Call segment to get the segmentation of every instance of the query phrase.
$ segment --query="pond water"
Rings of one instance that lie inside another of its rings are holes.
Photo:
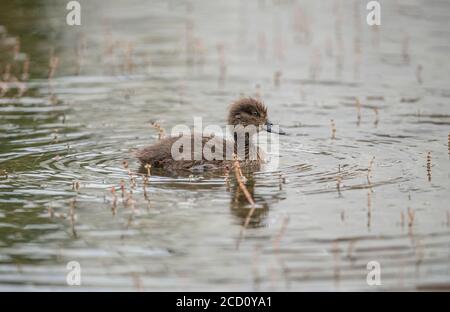
[[[446,1],[382,1],[381,26],[367,26],[365,1],[193,1],[80,1],[82,10],[81,26],[67,26],[65,1],[34,1],[30,3],[2,0],[0,12],[0,70],[2,74],[0,105],[0,290],[290,290],[415,290],[450,289],[450,62],[450,3]],[[186,177],[151,176],[146,189],[132,151],[158,141],[158,131],[150,126],[155,121],[168,131],[177,124],[192,125],[194,116],[202,116],[204,124],[224,125],[229,104],[241,96],[259,96],[267,104],[271,118],[281,124],[290,134],[280,138],[280,162],[277,170],[263,170],[247,176],[247,186],[258,206],[245,226],[251,207],[232,179],[228,185],[223,177],[194,176]],[[77,261],[81,267],[81,286],[66,285],[69,261]],[[379,262],[382,286],[369,286],[366,280],[369,261]]]

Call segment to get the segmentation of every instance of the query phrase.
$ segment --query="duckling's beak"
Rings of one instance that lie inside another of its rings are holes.
[[[286,135],[286,132],[277,125],[275,125],[271,122],[270,121],[266,121],[266,123],[264,125],[264,130],[268,131],[266,132],[275,133],[281,135]]]

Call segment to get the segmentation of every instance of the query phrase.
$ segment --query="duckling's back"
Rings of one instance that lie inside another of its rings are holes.
[[[217,138],[213,136],[202,136],[202,147],[199,151],[194,149],[194,136],[181,136],[179,137],[169,137],[161,140],[155,144],[137,151],[136,156],[140,161],[144,165],[150,164],[154,168],[160,168],[171,171],[178,170],[188,170],[192,171],[199,170],[205,170],[218,169],[226,165],[229,161],[225,160],[227,154],[226,150],[227,146],[233,148],[233,143],[228,142],[222,138]],[[213,159],[213,160],[206,158],[203,152],[206,143],[210,144],[214,144],[217,146],[223,146],[223,155],[222,159]],[[188,159],[174,159],[172,152],[172,146],[177,142],[177,147],[184,146],[182,147],[191,146],[190,158],[188,154]],[[219,141],[212,142],[217,139]]]

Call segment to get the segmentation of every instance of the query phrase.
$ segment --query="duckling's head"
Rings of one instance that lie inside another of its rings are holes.
[[[232,104],[229,110],[228,120],[228,124],[234,126],[242,126],[246,127],[250,125],[254,125],[257,129],[264,128],[266,131],[281,134],[285,134],[284,131],[278,130],[279,131],[274,131],[272,123],[268,120],[267,107],[260,101],[256,99],[248,97],[250,98],[243,98],[238,100]]]

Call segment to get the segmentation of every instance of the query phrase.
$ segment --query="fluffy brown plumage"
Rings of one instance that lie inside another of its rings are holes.
[[[207,160],[202,153],[201,159],[195,160],[194,155],[195,151],[191,151],[191,160],[174,160],[171,153],[172,145],[181,137],[169,137],[161,140],[155,144],[140,150],[136,153],[137,158],[141,161],[142,167],[149,163],[154,168],[159,168],[165,171],[172,172],[183,170],[194,171],[221,170],[226,166],[231,166],[233,160],[226,160],[226,155],[230,155],[230,150],[227,154],[227,147],[233,149],[231,154],[236,152],[236,146],[235,142],[228,142],[222,138],[202,135],[202,146],[204,147],[206,143],[212,140],[219,140],[218,142],[223,147],[223,160]],[[228,120],[228,124],[235,126],[241,125],[244,126],[253,125],[258,128],[267,123],[267,107],[261,102],[252,98],[243,98],[231,104],[229,109]],[[260,165],[259,153],[257,153],[259,159],[243,161],[243,169],[258,170]],[[193,147],[193,136],[181,138],[185,144],[191,144]]]

